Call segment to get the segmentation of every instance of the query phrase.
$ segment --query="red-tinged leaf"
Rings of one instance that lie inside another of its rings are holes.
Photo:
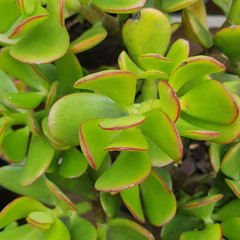
[[[221,194],[215,194],[217,195],[212,195],[201,198],[191,201],[184,205],[184,210],[190,214],[199,218],[206,222],[211,222],[211,215],[215,205],[217,201],[221,199],[224,196]]]
[[[221,171],[227,176],[235,180],[238,180],[240,175],[239,157],[240,151],[240,143],[237,143],[229,149],[222,161],[221,164]]]
[[[121,196],[122,199],[125,205],[135,218],[139,221],[143,223],[145,220],[141,203],[140,193],[139,191],[139,187],[138,185],[131,188],[127,189],[126,189],[120,192]]]
[[[52,85],[48,95],[47,98],[46,104],[45,105],[45,109],[50,109],[56,100],[57,96],[57,94],[59,86],[59,82],[57,81],[55,81]]]
[[[181,137],[182,136],[193,139],[198,140],[211,140],[215,139],[220,136],[220,133],[218,132],[207,130],[191,130],[193,131],[189,130],[191,131],[186,131],[181,133]]]
[[[219,62],[213,58],[206,56],[197,56],[195,57],[190,57],[188,58],[184,61],[176,68],[175,69],[170,76],[169,80],[169,84],[172,86],[175,91],[176,92],[185,84],[189,81],[200,76],[217,72],[221,72],[221,71],[225,70],[225,67]]]
[[[161,10],[165,12],[174,12],[182,9],[186,7],[195,2],[197,1],[195,0],[177,0],[179,1],[173,0],[169,0],[167,1],[163,1],[161,4]]]
[[[4,149],[4,152],[8,160],[12,162],[18,163],[24,160],[25,156],[26,156],[28,144],[30,130],[26,127],[17,130],[5,136],[3,145]]]
[[[97,45],[105,39],[107,35],[107,32],[104,27],[100,24],[96,24],[91,28],[83,33],[82,35],[72,42],[71,43],[69,47],[69,51],[74,53],[78,53],[83,52],[87,50],[92,48]]]
[[[130,58],[125,51],[122,51],[120,55],[119,54],[118,63],[119,67],[121,70],[128,71],[134,73],[137,79],[141,78],[141,76],[143,73],[143,72]]]
[[[40,176],[42,176],[50,164],[52,159],[54,155],[54,149],[47,140],[46,138],[35,135],[33,135],[30,144],[27,157],[26,164],[25,164],[23,172],[20,179],[22,186],[27,186],[31,184],[37,180]]]
[[[124,25],[122,35],[123,33],[123,39],[124,43],[133,59],[136,60],[139,56],[150,53],[155,53],[160,55],[164,55],[169,43],[171,32],[171,26],[168,20],[164,14],[158,10],[149,8],[145,8],[140,11],[134,18],[128,20]]]
[[[59,174],[64,177],[68,178],[72,178],[81,176],[87,169],[87,162],[83,155],[80,151],[75,148],[71,148],[66,151],[65,151],[62,162],[59,168]]]
[[[17,0],[17,1],[19,5],[25,13],[30,14],[32,14],[36,8],[38,6],[39,2],[38,0]]]
[[[220,224],[209,224],[211,225],[207,225],[206,228],[201,231],[195,231],[185,232],[181,234],[180,239],[181,240],[204,240],[208,239],[215,240],[222,240],[222,232]]]
[[[45,96],[44,95],[43,93],[39,92],[29,92],[25,93],[7,93],[2,96],[5,102],[9,104],[18,108],[29,109],[33,109],[40,105],[40,104]]]
[[[147,230],[134,222],[127,219],[123,219],[117,218],[112,220],[107,223],[107,236],[109,236],[109,239],[120,240],[124,239],[125,240],[130,240],[134,239],[141,240],[154,240],[154,238],[152,234]]]
[[[171,120],[164,112],[156,110],[154,110],[149,112],[145,113],[146,118],[147,118],[144,123],[139,126],[139,127],[146,136],[156,144],[157,144],[159,148],[175,161],[181,161],[182,156],[183,152],[183,146],[178,132],[175,126]]]
[[[66,210],[72,210],[77,211],[77,208],[75,206],[67,196],[58,188],[55,184],[48,180],[46,180],[47,187],[48,187],[50,191],[54,194],[55,199],[58,205],[62,208]]]
[[[143,201],[144,208],[147,216],[149,220],[152,224],[156,226],[160,226],[164,225],[170,221],[174,216],[176,212],[176,200],[173,193],[170,190],[167,185],[161,177],[154,171],[152,171],[148,177],[144,182],[140,184],[141,193]]]
[[[175,92],[172,88],[167,82],[163,81],[159,81],[158,83],[158,87],[159,95],[161,103],[161,110],[167,114],[171,119],[174,122],[176,122],[180,114],[180,103],[177,96]]]
[[[54,220],[53,216],[49,213],[47,212],[37,211],[33,211],[27,216],[26,221],[32,226],[36,228],[46,230],[50,229],[51,225],[52,223],[53,225]]]
[[[46,21],[39,25],[29,32],[22,38],[11,48],[10,53],[12,57],[20,61],[35,64],[46,63],[51,62],[63,56],[66,52],[69,46],[69,36],[67,32],[66,28],[61,26],[54,17],[50,16]]]
[[[106,12],[113,13],[122,13],[126,14],[127,13],[131,13],[136,12],[143,7],[146,1],[147,0],[119,0],[115,1],[107,0],[93,0],[93,2],[97,7]]]
[[[148,143],[145,138],[141,132],[138,128],[130,128],[132,129],[127,129],[123,131],[120,135],[116,137],[110,145],[106,146],[105,151],[110,151],[114,150],[119,151],[144,151],[148,150]]]
[[[47,8],[49,12],[53,15],[60,24],[62,26],[64,26],[64,12],[65,4],[65,0],[48,0],[47,4],[48,4]]]
[[[10,203],[1,211],[0,216],[0,229],[14,221],[18,220],[19,219],[27,217],[29,213],[30,213],[34,211],[46,211],[47,209],[43,204],[36,200],[32,198],[24,196],[25,197],[20,197],[16,199]]]
[[[99,118],[101,119],[94,119],[88,120],[82,123],[80,127],[80,131],[79,135],[80,145],[83,153],[89,164],[94,170],[98,170],[101,165],[107,154],[107,152],[103,150],[122,132],[120,131],[108,131],[104,130],[97,125],[105,119]]]
[[[138,152],[130,151],[132,152],[125,151],[127,152],[121,152],[118,158],[108,170],[104,172],[99,179],[95,182],[95,188],[100,191],[109,192],[123,190],[134,186],[144,181],[149,174],[151,169],[150,160],[147,152]]]
[[[222,232],[224,237],[231,240],[237,240],[239,239],[240,231],[240,217],[235,217],[233,218],[227,219],[227,220],[221,223]]]
[[[127,112],[121,107],[110,99],[104,96],[99,94],[87,93],[76,93],[74,94],[68,95],[58,100],[53,106],[50,111],[48,119],[48,124],[51,135],[64,145],[76,146],[79,145],[79,128],[81,123],[89,119],[97,118],[102,117],[117,118],[122,116],[127,115]],[[78,107],[81,106],[81,108]],[[78,109],[78,111],[75,110]],[[64,114],[61,113],[64,112]]]
[[[226,183],[235,195],[239,198],[240,198],[240,181],[238,180],[232,180],[225,178],[225,181]]]
[[[136,86],[136,79],[135,75],[130,72],[123,71],[117,70],[108,70],[86,76],[77,81],[74,85],[75,88],[86,89],[93,90],[105,95],[120,104],[128,106],[133,104],[135,96]]]

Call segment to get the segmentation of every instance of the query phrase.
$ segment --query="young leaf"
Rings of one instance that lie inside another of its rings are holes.
[[[140,184],[141,193],[142,195],[144,208],[147,216],[150,221],[153,225],[160,226],[164,225],[165,224],[171,220],[175,214],[176,210],[176,200],[173,193],[170,190],[167,185],[159,175],[154,171],[152,171],[149,176],[144,182]]]
[[[121,152],[118,158],[108,170],[97,180],[95,184],[95,188],[100,191],[109,192],[121,190],[129,188],[134,186],[142,182],[148,176],[151,169],[150,160],[147,152],[136,152]]]
[[[236,217],[228,219],[227,220],[221,223],[222,233],[223,231],[223,236],[227,238],[228,239],[234,240],[238,240],[239,239],[240,231],[240,217]]]
[[[77,81],[74,85],[75,88],[83,89],[87,89],[96,91],[107,96],[116,102],[122,105],[128,106],[133,104],[135,96],[136,80],[135,75],[130,72],[123,71],[117,70],[108,70],[89,75],[84,77]]]
[[[180,10],[197,1],[198,0],[177,0],[179,1],[173,0],[170,0],[166,1],[162,1],[161,4],[161,10],[165,12],[174,12]]]
[[[145,220],[141,203],[139,188],[139,186],[137,185],[131,188],[127,189],[126,189],[120,192],[121,196],[122,199],[125,205],[135,218],[139,221],[143,223]]]
[[[31,140],[27,157],[26,163],[23,170],[20,181],[22,185],[23,186],[27,186],[31,184],[37,180],[45,171],[48,167],[54,155],[54,149],[47,140],[46,138],[35,135],[33,135]]]
[[[140,78],[142,79],[159,80],[168,80],[169,76],[163,72],[155,70],[150,70],[146,71],[142,74]]]

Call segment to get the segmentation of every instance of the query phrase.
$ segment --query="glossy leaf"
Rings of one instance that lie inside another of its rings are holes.
[[[118,218],[111,220],[107,225],[108,228],[107,233],[107,238],[113,240],[111,239],[118,240],[123,240],[121,239],[130,240],[134,239],[143,240],[154,240],[154,238],[150,232],[145,229],[134,222],[131,221],[127,219],[123,219]]]
[[[104,96],[99,94],[87,93],[77,93],[75,94],[67,95],[56,102],[51,109],[48,120],[48,124],[51,135],[64,145],[68,145],[75,146],[79,145],[79,128],[82,122],[90,119],[102,117],[106,117],[115,118],[123,116],[127,114],[126,111],[117,104],[110,99]],[[61,113],[64,111],[64,114]],[[78,111],[75,110],[78,109]]]
[[[38,4],[38,0],[17,0],[19,6],[21,10],[28,14],[34,13],[33,12]]]
[[[233,23],[236,24],[240,24],[240,17],[239,13],[240,9],[240,1],[238,0],[234,0],[236,1],[232,1],[231,7],[228,15],[228,19]]]
[[[145,79],[156,80],[156,79],[159,80],[168,80],[169,76],[166,74],[160,71],[154,70],[147,70],[149,71],[145,71],[141,76],[141,78]]]
[[[93,90],[98,92],[107,96],[119,104],[128,106],[133,104],[135,96],[136,80],[135,75],[130,72],[123,71],[117,70],[108,70],[89,75],[84,77],[77,81],[74,85],[75,88],[86,89]]]
[[[50,213],[46,212],[38,211],[34,211],[30,213],[26,219],[28,223],[34,227],[45,230],[47,230],[52,226],[50,225],[54,222],[54,218],[53,217]]]
[[[87,162],[83,155],[80,151],[75,148],[71,148],[66,151],[65,151],[62,162],[59,168],[59,172],[61,176],[68,178],[72,178],[81,176],[86,170],[87,168]]]
[[[54,155],[54,149],[47,140],[46,138],[37,136],[38,135],[33,135],[30,144],[27,157],[26,164],[25,164],[23,172],[21,176],[21,182],[22,186],[27,186],[31,184],[37,180],[45,171],[48,167]]]
[[[125,205],[132,214],[137,220],[141,222],[145,222],[145,220],[141,203],[140,193],[139,190],[139,186],[137,185],[131,188],[127,189],[126,189],[120,192],[121,196],[122,199]]]
[[[93,2],[97,7],[106,12],[113,13],[132,13],[137,11],[145,5],[146,0],[125,0],[121,1],[119,0],[112,2],[114,1],[108,0],[93,0]]]
[[[40,105],[44,97],[44,94],[40,92],[29,92],[27,93],[9,93],[3,94],[3,98],[5,102],[6,102],[10,105],[17,106],[15,107],[26,109],[33,109]]]
[[[231,7],[232,1],[232,0],[227,1],[219,0],[213,0],[214,3],[223,11],[226,16],[227,16]]]
[[[59,82],[57,81],[55,81],[52,85],[50,89],[49,94],[48,94],[45,106],[45,109],[47,109],[51,108],[54,103],[56,100],[57,94],[59,87]]]
[[[143,9],[132,18],[128,20],[125,24],[123,28],[123,39],[124,43],[128,50],[131,56],[136,60],[139,56],[150,53],[154,53],[162,55],[164,54],[168,46],[170,38],[171,32],[171,26],[166,17],[163,13],[155,9]]]
[[[159,81],[158,83],[158,87],[159,95],[161,103],[161,110],[167,114],[171,119],[174,122],[176,122],[180,114],[180,103],[177,96],[175,92],[172,88],[167,82],[163,81]]]
[[[4,143],[3,148],[4,146],[4,152],[8,160],[14,162],[18,163],[24,160],[25,156],[26,156],[28,144],[29,134],[30,132],[28,128],[26,127],[17,130],[7,135],[4,139]]]
[[[66,29],[59,24],[55,18],[49,17],[48,19],[28,33],[22,38],[11,48],[10,52],[11,56],[20,61],[30,63],[37,64],[51,62],[59,58],[65,54],[68,48],[69,44],[69,37]]]
[[[177,0],[179,1],[173,0],[169,0],[167,1],[162,1],[161,4],[161,9],[165,12],[172,12],[180,10],[197,1],[195,0]]]
[[[64,12],[65,4],[65,0],[48,0],[48,4],[47,7],[48,11],[52,14],[62,27],[63,25],[64,27]]]
[[[70,44],[69,49],[70,52],[78,53],[83,52],[87,50],[92,48],[97,45],[105,39],[107,35],[107,32],[104,27],[100,24],[97,24],[93,26],[93,27],[86,31],[79,37]]]
[[[13,82],[5,72],[0,69],[0,81],[1,87],[0,92],[0,96],[1,98],[3,94],[10,93],[16,93],[18,92],[16,87]]]
[[[238,25],[232,25],[232,26],[225,28],[221,30],[216,33],[213,39],[214,43],[214,47],[215,46],[228,57],[234,62],[236,63],[240,61],[240,51],[238,47],[237,47],[240,40],[240,26]]]
[[[1,211],[0,216],[0,229],[14,221],[19,219],[27,217],[28,214],[34,211],[46,211],[47,209],[43,204],[36,200],[32,198],[28,197],[19,197],[10,203]]]
[[[232,180],[225,178],[225,181],[226,183],[235,195],[239,198],[240,198],[240,181],[238,180]]]
[[[231,218],[221,223],[222,233],[223,231],[223,236],[227,238],[228,239],[234,240],[238,240],[240,232],[239,230],[240,228],[240,218],[238,217],[234,217],[236,218]]]
[[[110,151],[114,150],[119,151],[144,151],[148,150],[148,143],[145,138],[141,132],[138,128],[130,128],[132,129],[127,129],[123,131],[120,135],[116,137],[110,145],[106,146],[105,151]]]
[[[146,118],[147,118],[145,122],[144,123],[140,125],[140,128],[144,134],[145,135],[156,144],[171,158],[176,161],[181,161],[183,149],[182,143],[179,135],[173,123],[170,119],[164,112],[156,110],[154,110],[149,112],[145,113]],[[174,146],[174,149],[171,147]]]
[[[197,57],[192,57],[188,58],[177,67],[172,73],[169,80],[169,84],[172,86],[176,93],[184,84],[185,84],[189,81],[200,76],[217,72],[221,72],[221,71],[225,70],[225,67],[219,62],[213,58],[205,56],[195,56]]]
[[[109,192],[121,190],[129,188],[134,186],[140,183],[145,180],[145,179],[149,174],[151,168],[150,164],[150,160],[147,152],[121,152],[118,158],[108,170],[99,178],[95,184],[95,188],[100,191]]]
[[[93,119],[83,122],[80,127],[80,131],[79,135],[80,141],[80,145],[84,155],[89,164],[93,169],[98,170],[101,165],[107,154],[107,152],[103,150],[122,132],[120,131],[108,131],[104,130],[98,126],[100,122],[101,122],[105,119],[98,118],[100,119]]]
[[[23,171],[23,167],[19,166],[9,165],[10,166],[5,166],[0,168],[0,184],[7,189],[8,189],[19,194],[30,196],[40,201],[49,205],[55,205],[55,201],[51,192],[47,187],[46,184],[46,178],[43,176],[41,177],[35,182],[31,185],[23,188],[20,184],[19,180],[21,175]]]

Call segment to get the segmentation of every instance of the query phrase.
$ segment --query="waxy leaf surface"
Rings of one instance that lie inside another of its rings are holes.
[[[13,82],[5,72],[0,69],[0,81],[1,87],[0,92],[0,96],[1,98],[3,94],[10,93],[16,93],[18,92],[16,87]]]
[[[26,221],[32,226],[36,228],[42,229],[44,230],[48,230],[51,226],[51,225],[54,221],[53,217],[50,213],[41,211],[33,211],[27,216]]]
[[[177,0],[179,1],[173,0],[168,0],[166,1],[162,1],[161,4],[161,10],[163,10],[165,12],[172,12],[177,11],[184,8],[193,3],[197,1],[195,0]]]
[[[225,181],[226,183],[235,195],[239,198],[240,198],[240,181],[238,180],[232,180],[225,178]]]
[[[231,218],[221,223],[221,226],[224,238],[225,237],[227,237],[227,239],[236,240],[238,240],[240,232],[239,230],[240,228],[240,217],[233,217],[235,218]]]

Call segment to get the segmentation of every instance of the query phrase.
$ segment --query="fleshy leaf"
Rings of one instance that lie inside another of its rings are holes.
[[[225,237],[227,237],[227,239],[236,240],[238,240],[240,232],[239,230],[240,228],[240,217],[235,217],[233,218],[227,219],[227,220],[221,223],[222,230],[224,238]]]
[[[169,80],[169,83],[173,88],[176,92],[186,83],[191,80],[200,76],[217,72],[221,72],[221,71],[225,70],[225,67],[219,62],[213,58],[205,56],[198,56],[194,57],[189,57],[176,68],[175,69],[172,73]]]
[[[159,175],[154,171],[152,171],[148,177],[144,182],[140,184],[141,193],[143,201],[144,208],[147,216],[151,223],[156,226],[161,226],[165,224],[171,220],[175,214],[176,210],[176,200],[174,195],[170,190],[167,185]]]
[[[18,92],[16,87],[13,82],[5,72],[0,69],[0,83],[1,87],[0,92],[0,96],[1,98],[3,94],[10,93],[16,93]]]
[[[77,81],[74,85],[75,88],[86,89],[93,90],[98,92],[107,96],[116,102],[120,104],[128,106],[133,104],[135,96],[136,80],[135,75],[130,72],[123,71],[117,70],[108,70],[86,76]]]
[[[142,182],[149,174],[151,168],[150,161],[149,157],[147,152],[121,152],[118,158],[108,170],[97,180],[95,184],[95,188],[100,191],[109,192],[121,190],[129,188],[134,186]]]
[[[50,91],[49,89],[49,94],[48,94],[45,106],[45,109],[47,109],[51,108],[54,103],[56,100],[57,94],[59,87],[59,83],[60,82],[56,81],[52,84]]]
[[[11,56],[20,61],[30,63],[37,64],[51,62],[59,58],[65,54],[68,48],[69,44],[69,37],[66,28],[61,26],[54,17],[49,17],[48,19],[28,33],[22,38],[11,48],[10,52]]]
[[[158,83],[158,87],[159,95],[161,103],[161,110],[167,114],[171,119],[174,122],[176,122],[180,114],[180,103],[177,96],[175,92],[172,88],[167,82],[163,81],[159,81]]]
[[[195,2],[197,1],[195,0],[177,0],[179,1],[173,0],[169,0],[165,1],[162,1],[161,4],[161,10],[163,10],[165,12],[174,12],[182,9]]]
[[[47,8],[50,13],[51,13],[60,24],[62,26],[64,26],[64,14],[65,0],[48,0],[48,4]]]
[[[216,0],[212,0],[216,6],[217,5],[224,13],[226,17],[227,16],[231,7],[232,1],[233,0],[228,1]]]
[[[119,0],[115,1],[107,0],[93,0],[93,2],[97,7],[106,12],[113,13],[132,13],[137,11],[145,5],[146,0]]]
[[[1,211],[0,216],[0,229],[14,221],[19,219],[27,217],[28,214],[34,211],[46,211],[47,209],[43,204],[36,200],[32,198],[23,196],[25,197],[20,197],[16,199],[10,203]]]
[[[40,92],[29,92],[25,93],[9,93],[3,94],[3,98],[5,102],[6,102],[10,105],[12,105],[19,108],[28,109],[33,109],[37,107],[42,101],[44,97],[44,94]]]
[[[71,148],[66,151],[65,151],[62,162],[59,168],[59,172],[61,176],[68,178],[72,178],[81,176],[86,170],[87,168],[87,162],[83,155],[80,151],[75,148]]]
[[[8,160],[14,162],[18,163],[24,160],[25,156],[26,156],[28,144],[29,134],[30,132],[28,128],[26,127],[17,130],[5,136],[4,141],[3,148],[4,146],[4,152]]]
[[[133,59],[137,60],[139,56],[150,53],[154,53],[162,55],[164,54],[168,46],[170,38],[171,32],[171,26],[166,17],[163,13],[155,9],[149,9],[145,8],[138,13],[131,19],[126,22],[123,28],[123,39],[124,43]]]
[[[134,222],[127,219],[124,219],[116,218],[107,223],[107,235],[109,239],[120,240],[124,239],[125,240],[130,240],[134,239],[141,240],[154,240],[154,238],[151,233],[139,225]]]
[[[79,145],[79,128],[81,123],[89,119],[97,118],[102,117],[106,117],[115,118],[127,115],[127,112],[117,104],[110,99],[104,96],[99,94],[87,93],[77,93],[69,95],[62,98],[55,103],[51,109],[48,120],[48,124],[51,135],[64,145],[68,145],[75,146]],[[64,114],[61,113],[64,111]],[[81,108],[78,107],[81,106]],[[78,111],[75,110],[78,109]]]
[[[30,144],[27,157],[26,164],[25,164],[23,172],[21,176],[21,182],[22,186],[27,186],[31,184],[37,180],[45,171],[48,167],[54,155],[54,149],[47,140],[46,138],[35,135],[33,135]]]
[[[140,193],[139,190],[139,186],[137,185],[131,188],[127,189],[126,189],[120,192],[121,196],[122,199],[125,205],[132,214],[137,220],[141,222],[145,222],[145,220],[141,203]]]
[[[149,71],[145,71],[141,76],[141,78],[146,79],[154,79],[155,81],[155,79],[159,80],[157,79],[162,80],[168,80],[169,76],[166,74],[160,71],[154,70],[147,70]]]
[[[87,50],[92,48],[97,45],[105,39],[107,35],[107,32],[104,27],[100,24],[96,24],[91,28],[83,33],[82,35],[72,42],[71,43],[69,49],[70,52],[78,53],[83,52]]]
[[[144,151],[148,150],[148,143],[145,138],[141,132],[138,128],[130,128],[132,129],[127,129],[123,131],[120,135],[115,138],[112,143],[105,148],[106,151],[116,150],[117,151]]]
[[[26,219],[28,223],[34,227],[45,230],[48,230],[51,226],[51,225],[54,221],[53,217],[50,213],[46,212],[38,211],[34,211],[30,213]]]
[[[240,61],[240,51],[238,47],[238,46],[240,39],[240,25],[232,25],[232,26],[225,28],[221,30],[216,33],[213,39],[214,43],[214,47],[215,46],[222,52],[227,56],[234,62],[236,63]]]
[[[232,180],[225,178],[225,181],[226,183],[235,195],[239,198],[240,198],[240,181],[238,180]]]
[[[88,120],[82,123],[80,127],[80,131],[79,135],[80,139],[80,145],[84,155],[89,164],[93,169],[98,170],[101,165],[107,154],[107,152],[103,150],[122,132],[120,131],[108,131],[104,130],[97,125],[105,119],[99,119],[94,119]]]
[[[147,118],[144,123],[139,126],[139,127],[146,136],[156,144],[171,158],[175,161],[181,161],[182,156],[183,152],[183,147],[180,136],[179,135],[176,128],[171,120],[164,112],[156,110],[154,110],[149,112],[145,113],[146,118]]]

